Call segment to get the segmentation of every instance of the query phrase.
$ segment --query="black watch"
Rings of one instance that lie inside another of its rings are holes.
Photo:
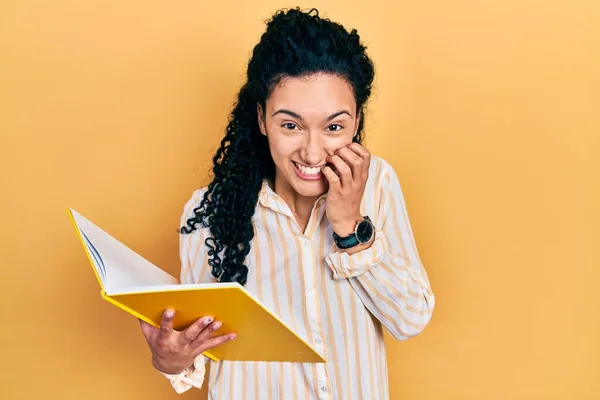
[[[345,237],[341,237],[334,232],[333,235],[334,240],[338,248],[342,249],[346,249],[354,247],[358,245],[363,244],[369,243],[372,239],[375,233],[375,229],[373,224],[368,216],[364,216],[362,220],[359,220],[356,225],[353,233]]]

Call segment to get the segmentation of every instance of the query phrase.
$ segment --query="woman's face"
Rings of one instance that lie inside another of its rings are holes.
[[[320,170],[326,165],[327,156],[334,153],[337,149],[351,143],[358,127],[358,119],[355,100],[352,88],[344,79],[333,75],[320,73],[300,78],[283,78],[266,102],[265,112],[258,106],[258,116],[261,132],[267,136],[271,154],[275,164],[277,186],[285,190],[293,189],[299,195],[309,197],[320,196],[328,190],[327,180]]]

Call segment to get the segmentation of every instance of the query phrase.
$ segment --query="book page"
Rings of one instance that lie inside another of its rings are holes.
[[[93,254],[94,261],[99,264],[98,269],[106,291],[120,290],[130,287],[138,287],[162,285],[178,285],[178,280],[133,251],[74,210],[70,209],[75,221],[83,236],[89,251]]]
[[[105,285],[106,277],[106,270],[104,262],[97,250],[90,241],[84,233],[79,229],[84,241],[87,248],[92,257],[94,266],[96,269],[103,284]]]
[[[238,289],[244,291],[248,297],[251,297],[256,302],[261,304],[260,300],[253,295],[237,282],[227,282],[223,283],[217,282],[212,283],[201,283],[189,284],[167,285],[158,285],[138,287],[129,287],[116,289],[106,293],[109,295],[120,295],[140,293],[153,293],[196,290],[217,289]]]

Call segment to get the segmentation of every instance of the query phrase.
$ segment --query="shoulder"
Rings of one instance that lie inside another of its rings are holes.
[[[208,187],[204,187],[193,190],[191,194],[184,203],[180,223],[180,227],[186,226],[188,219],[195,217],[205,193],[208,191]]]
[[[371,157],[369,171],[369,180],[373,180],[376,186],[381,186],[384,181],[397,180],[397,175],[393,167],[386,160],[381,157],[372,155]]]
[[[402,197],[402,191],[398,175],[392,165],[383,158],[376,156],[371,156],[369,175],[365,190],[366,194],[374,197],[380,200],[384,198],[395,197]]]

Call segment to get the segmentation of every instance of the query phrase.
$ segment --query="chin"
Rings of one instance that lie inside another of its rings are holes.
[[[299,194],[305,197],[318,197],[324,194],[327,190],[323,187],[318,187],[320,188],[298,188],[301,190],[297,190],[298,194]]]
[[[315,181],[305,181],[297,177],[294,178],[292,186],[297,193],[302,196],[307,197],[317,197],[323,195],[328,190],[328,185],[323,180]]]

